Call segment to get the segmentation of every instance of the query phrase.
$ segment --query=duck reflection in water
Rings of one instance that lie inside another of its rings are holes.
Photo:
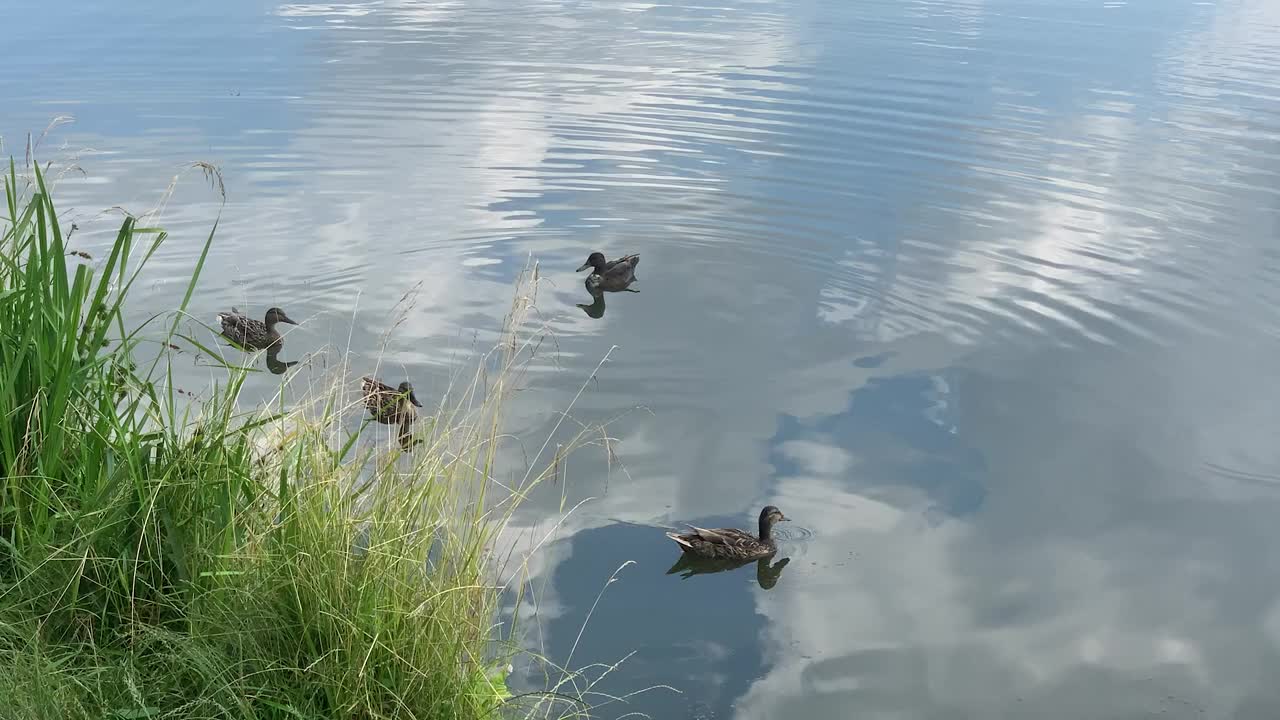
[[[687,579],[695,575],[716,573],[734,570],[754,562],[750,560],[719,560],[703,558],[684,552],[676,562],[665,574],[681,574],[682,578]],[[777,583],[785,567],[790,561],[789,557],[778,560],[771,565],[770,558],[761,558],[755,561],[757,582],[762,589],[767,590],[772,589]]]
[[[590,317],[594,319],[599,319],[604,315],[605,307],[604,292],[626,292],[637,293],[640,291],[627,287],[623,287],[619,289],[603,289],[592,284],[589,279],[584,284],[594,300],[591,304],[579,303],[576,305]]]
[[[278,356],[280,351],[280,346],[271,346],[266,353],[266,368],[273,374],[278,375],[282,375],[291,367],[297,365],[299,361],[281,361]]]
[[[605,304],[603,292],[592,292],[593,303],[590,304],[580,303],[576,305],[585,312],[590,317],[594,319],[598,319],[602,317],[605,311]]]

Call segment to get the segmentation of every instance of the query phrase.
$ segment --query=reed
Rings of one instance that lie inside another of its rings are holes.
[[[518,372],[527,295],[519,294],[502,341],[430,422],[420,422],[413,453],[358,440],[350,416],[358,404],[341,372],[302,401],[246,410],[238,400],[248,369],[233,366],[194,403],[174,393],[167,347],[201,342],[178,331],[217,228],[206,237],[181,306],[134,329],[127,326],[123,307],[138,274],[167,236],[126,216],[107,255],[91,263],[71,255],[42,171],[30,163],[21,178],[10,160],[0,253],[0,682],[1,716],[20,718],[485,718],[497,715],[507,695],[502,671],[514,650],[496,631],[495,537],[538,474],[492,498],[502,405]]]

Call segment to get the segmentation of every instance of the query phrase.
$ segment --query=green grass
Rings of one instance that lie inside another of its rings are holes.
[[[108,254],[92,262],[70,255],[43,173],[33,164],[22,177],[11,160],[5,180],[6,217],[0,222],[0,621],[0,716],[7,718],[495,718],[507,694],[501,671],[513,653],[510,627],[496,631],[495,538],[529,484],[501,497],[486,497],[494,476],[500,412],[523,346],[516,336],[528,298],[516,302],[502,343],[432,422],[419,422],[415,452],[401,455],[388,443],[359,442],[347,418],[359,411],[351,382],[339,379],[299,401],[246,411],[237,400],[248,370],[233,366],[195,402],[174,394],[168,344],[191,348],[203,336],[178,332],[215,232],[194,258],[184,302],[135,329],[127,326],[123,306],[138,273],[165,239],[165,232],[126,217]]]

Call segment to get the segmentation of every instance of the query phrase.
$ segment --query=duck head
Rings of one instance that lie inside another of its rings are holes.
[[[407,381],[399,383],[398,390],[402,397],[406,397],[412,404],[418,407],[423,407],[417,398],[412,385]]]
[[[603,253],[597,251],[591,253],[584,264],[578,268],[576,272],[580,272],[589,268],[594,268],[599,273],[603,273],[607,267],[607,261]]]
[[[789,521],[777,507],[771,505],[763,508],[759,517],[759,530],[761,539],[769,539],[772,527],[776,522],[785,521]]]
[[[277,323],[282,323],[294,325],[298,324],[290,318],[287,315],[281,308],[273,307],[267,310],[265,318],[265,324],[269,325],[273,325]]]

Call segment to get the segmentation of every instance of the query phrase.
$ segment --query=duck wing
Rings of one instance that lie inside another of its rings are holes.
[[[639,255],[629,255],[615,261],[608,266],[605,271],[605,275],[613,277],[628,278],[633,278],[635,269],[638,264],[639,259]]]
[[[248,334],[249,318],[237,312],[234,307],[230,312],[218,313],[216,318],[220,325],[223,335],[234,340],[242,340]]]
[[[720,560],[748,560],[772,554],[774,548],[747,533],[739,530],[726,528],[716,529],[708,529],[691,526],[691,531],[686,533],[667,533],[668,537],[678,544],[683,550],[705,558]]]
[[[638,264],[639,258],[639,254],[630,254],[606,263],[606,272],[620,266],[629,266],[634,269],[634,267]]]
[[[394,401],[395,388],[370,377],[362,377],[361,391],[367,407],[376,412],[382,411],[385,405]]]
[[[373,378],[366,376],[362,378],[362,393],[366,395],[385,393],[396,393],[397,389]]]
[[[740,545],[746,542],[758,542],[757,538],[741,530],[730,528],[707,529],[694,526],[690,526],[692,533],[704,542],[730,546]]]
[[[361,387],[365,405],[375,420],[385,424],[399,422],[411,422],[414,414],[404,401],[399,389],[381,382],[371,377],[363,377]]]

